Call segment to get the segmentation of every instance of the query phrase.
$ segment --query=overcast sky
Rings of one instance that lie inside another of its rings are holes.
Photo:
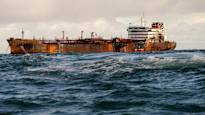
[[[205,49],[205,0],[0,0],[0,53],[8,53],[8,43],[5,41],[10,37],[21,37],[21,29],[23,28],[25,32],[25,36],[31,38],[34,36],[37,38],[43,37],[53,39],[53,38],[61,36],[61,31],[65,29],[66,35],[70,38],[76,38],[80,36],[80,31],[84,29],[86,36],[89,36],[92,31],[96,32],[99,35],[108,38],[116,36],[120,36],[127,37],[127,33],[126,30],[130,22],[139,26],[140,22],[140,17],[144,11],[146,19],[147,25],[148,27],[152,22],[161,21],[165,23],[167,27],[167,34],[169,40],[173,40],[177,42],[177,49]]]

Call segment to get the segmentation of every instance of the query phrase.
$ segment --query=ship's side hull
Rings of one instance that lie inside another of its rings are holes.
[[[18,54],[33,53],[46,53],[47,51],[46,46],[42,44],[41,44],[39,40],[30,40],[14,39],[13,38],[8,40],[7,40],[9,44],[10,48],[10,53],[13,54]]]
[[[176,47],[176,42],[172,42],[166,41],[165,42],[151,43],[145,43],[145,51],[161,51],[174,50]]]
[[[35,53],[67,53],[71,52],[84,53],[91,53],[110,52],[129,52],[148,51],[162,51],[171,50],[175,49],[177,43],[173,42],[167,42],[149,43],[145,43],[143,48],[140,49],[136,48],[136,41],[135,41],[128,39],[120,39],[106,40],[100,39],[102,40],[94,40],[90,39],[84,40],[57,40],[49,41],[43,40],[15,39],[14,40],[13,38],[8,40],[9,45],[11,50],[11,54],[16,54]]]

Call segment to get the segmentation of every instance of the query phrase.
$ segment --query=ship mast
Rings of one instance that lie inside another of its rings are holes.
[[[62,31],[62,38],[64,41],[65,35],[65,31]]]
[[[22,33],[22,39],[24,39],[24,30],[22,29],[21,35]]]
[[[146,26],[146,24],[144,12],[143,11],[143,15],[141,17],[141,26],[144,27]]]
[[[80,37],[82,41],[84,32],[82,29],[81,33],[81,37]]]

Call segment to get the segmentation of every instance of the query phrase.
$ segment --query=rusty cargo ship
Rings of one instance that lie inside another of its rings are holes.
[[[95,36],[94,32],[91,33],[91,37],[87,38],[83,38],[83,31],[81,31],[81,37],[77,39],[73,40],[69,39],[64,35],[64,30],[63,33],[62,38],[53,40],[38,39],[32,38],[33,39],[25,38],[24,37],[24,33],[22,30],[22,38],[11,38],[7,40],[9,44],[10,48],[10,53],[13,54],[37,53],[68,53],[72,52],[83,53],[91,53],[112,52],[138,52],[157,51],[161,51],[174,50],[176,46],[176,42],[166,40],[166,32],[164,24],[161,22],[153,22],[150,28],[143,25],[139,26],[134,26],[130,25],[127,30],[128,34],[128,38],[114,37],[116,38],[105,39],[101,37]]]

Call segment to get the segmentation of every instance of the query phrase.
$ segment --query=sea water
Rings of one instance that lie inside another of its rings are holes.
[[[9,55],[11,54],[0,55],[0,114],[11,115],[65,115],[69,114],[74,115],[92,115],[115,114],[120,115],[124,114],[129,115],[143,114],[148,115],[157,114],[177,114],[181,115],[186,114],[205,114],[205,50],[182,50],[180,51],[157,52],[137,53],[101,53],[81,54],[77,53],[61,54],[33,54],[29,56],[23,55]]]

